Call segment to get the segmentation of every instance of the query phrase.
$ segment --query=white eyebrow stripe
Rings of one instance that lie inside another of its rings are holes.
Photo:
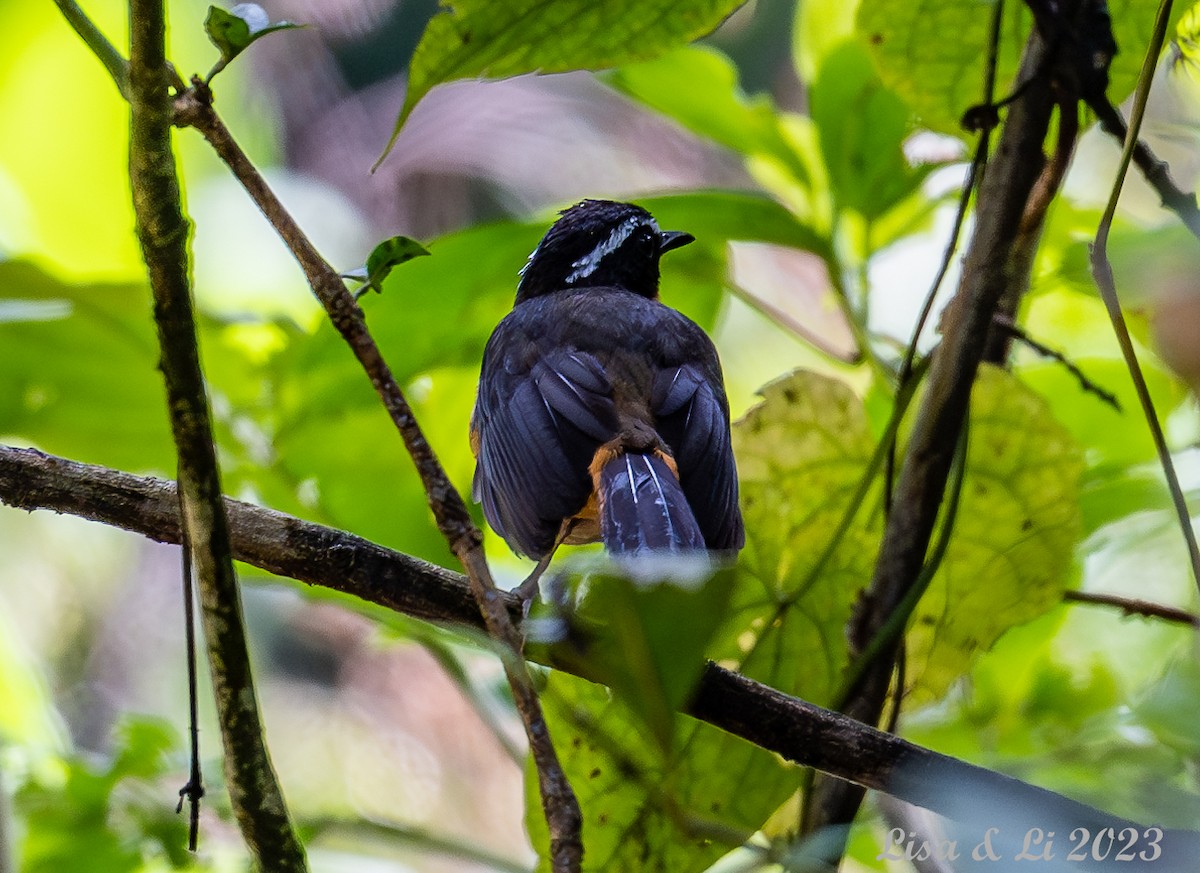
[[[649,226],[657,233],[659,228],[653,218],[648,219],[644,216],[635,215],[626,219],[611,232],[608,238],[600,243],[590,252],[572,263],[573,271],[565,278],[568,284],[587,277],[595,271],[606,256],[619,248],[634,232],[640,226]]]

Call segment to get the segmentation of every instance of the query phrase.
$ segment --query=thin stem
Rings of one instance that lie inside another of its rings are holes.
[[[1093,276],[1102,296],[1154,443],[1189,555],[1194,580],[1200,589],[1200,545],[1197,541],[1185,495],[1179,481],[1164,434],[1131,340],[1117,293],[1112,267],[1107,255],[1107,242],[1124,181],[1138,143],[1138,134],[1144,115],[1158,57],[1164,42],[1173,0],[1163,0],[1159,8],[1154,31],[1142,68],[1113,188],[1091,248],[1091,265]]]
[[[416,467],[437,525],[467,574],[471,591],[490,635],[505,647],[501,661],[537,767],[541,797],[551,837],[550,857],[554,873],[576,873],[582,865],[582,815],[576,797],[559,762],[527,665],[521,655],[523,642],[494,583],[482,551],[482,535],[473,523],[463,500],[426,439],[404,395],[369,332],[362,311],[337,272],[324,260],[254,167],[212,108],[209,87],[197,77],[192,78],[192,87],[176,101],[176,123],[196,127],[238,179],[299,262],[315,295],[367,374],[400,435]]]
[[[187,515],[181,503],[180,518],[183,526],[181,556],[182,569],[187,673],[187,688],[189,715],[189,779],[180,791],[180,807],[175,811],[180,812],[185,799],[189,805],[188,849],[193,852],[197,851],[198,845],[200,801],[205,794],[200,761],[199,738],[198,685],[196,647],[196,622],[194,612],[194,575],[186,523]]]
[[[1094,605],[1105,606],[1119,609],[1127,615],[1136,615],[1149,618],[1157,618],[1173,623],[1188,625],[1200,630],[1200,615],[1181,609],[1140,599],[1100,593],[1079,591],[1066,591],[1063,596],[1065,601]]]
[[[129,67],[129,62],[123,57],[74,0],[53,0],[71,26],[102,63],[113,80],[121,96],[127,101],[131,99]]]
[[[1163,207],[1174,212],[1180,220],[1196,237],[1200,238],[1200,211],[1195,192],[1186,192],[1175,183],[1170,174],[1169,166],[1157,157],[1146,143],[1138,139],[1133,147],[1132,160],[1142,173],[1147,182],[1159,195]],[[1096,114],[1102,129],[1124,143],[1128,135],[1128,129],[1119,111],[1103,93],[1087,96],[1087,104]]]

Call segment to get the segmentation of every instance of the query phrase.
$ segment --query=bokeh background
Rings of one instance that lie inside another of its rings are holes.
[[[515,275],[556,209],[585,196],[646,198],[702,188],[780,194],[765,167],[629,97],[636,85],[586,73],[447,84],[424,99],[376,172],[404,93],[404,70],[435,0],[282,0],[264,4],[271,16],[312,26],[264,38],[217,79],[217,106],[228,125],[329,261],[346,270],[362,263],[376,241],[398,233],[429,241],[443,272],[403,274],[363,303],[450,472],[465,489],[472,470],[465,432],[483,338],[510,303],[491,277]],[[245,599],[273,757],[318,871],[527,869],[535,859],[523,827],[522,742],[495,661],[451,634],[246,571]],[[77,520],[0,507],[0,829],[29,870],[160,870],[181,862],[182,825],[171,811],[186,770],[184,667],[177,550]],[[127,111],[102,69],[49,3],[0,2],[0,439],[161,477],[172,471],[150,331],[126,177]],[[228,490],[446,564],[451,559],[425,516],[416,480],[366,382],[345,366],[298,269],[246,196],[192,130],[175,135],[194,234],[194,277]],[[1059,788],[1118,796],[1118,806],[1200,822],[1195,786],[1200,678],[1192,630],[1064,606],[1008,634],[949,698],[917,712],[905,728],[912,739]],[[868,394],[872,367],[850,363],[856,343],[823,262],[801,251],[717,241],[671,258],[663,296],[710,326],[724,359],[735,416],[749,408],[760,385],[799,366],[835,375]],[[1131,412],[1114,425],[1054,365],[1022,351],[1018,369],[1080,439],[1096,477],[1073,573],[1080,585],[1191,606],[1195,599],[1142,426]],[[1200,482],[1194,388],[1200,378],[1200,325],[1195,244],[1139,185],[1131,186],[1114,246],[1119,276],[1189,490]],[[904,214],[852,257],[858,313],[883,362],[894,362],[945,246],[966,147],[955,137],[913,130],[904,145],[910,164],[935,164]],[[1083,241],[1107,192],[1116,150],[1100,134],[1087,134],[1048,234],[1026,319],[1038,336],[1093,365],[1088,369],[1134,408],[1100,305],[1088,291]],[[795,1],[759,0],[742,7],[704,45],[728,58],[743,92],[785,113],[807,113],[810,85],[795,57]],[[1200,169],[1196,68],[1183,50],[1161,69],[1146,133],[1188,187]],[[217,732],[202,692],[204,769],[209,783],[199,864],[238,870],[246,860],[221,798]],[[207,70],[217,55],[202,31],[206,3],[173,0],[170,55],[182,72]],[[55,300],[83,309],[101,288],[106,328],[59,328]],[[86,9],[119,46],[126,44],[123,3],[95,0]],[[529,569],[491,539],[488,548],[507,583]],[[870,827],[857,839],[854,864],[877,870]],[[454,274],[453,306],[421,279]]]

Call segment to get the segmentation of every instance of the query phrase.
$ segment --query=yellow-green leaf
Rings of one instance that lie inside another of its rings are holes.
[[[508,0],[502,3],[479,0],[458,0],[431,18],[411,61],[407,94],[386,153],[412,109],[434,86],[451,80],[476,77],[503,78],[534,72],[552,73],[583,69],[598,70],[649,59],[708,34],[745,0],[648,0],[640,3],[585,0]]]

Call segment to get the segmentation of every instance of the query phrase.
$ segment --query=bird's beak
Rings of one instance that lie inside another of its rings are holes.
[[[695,237],[688,233],[684,232],[667,231],[660,234],[659,253],[660,255],[672,250],[682,247],[695,241]]]

